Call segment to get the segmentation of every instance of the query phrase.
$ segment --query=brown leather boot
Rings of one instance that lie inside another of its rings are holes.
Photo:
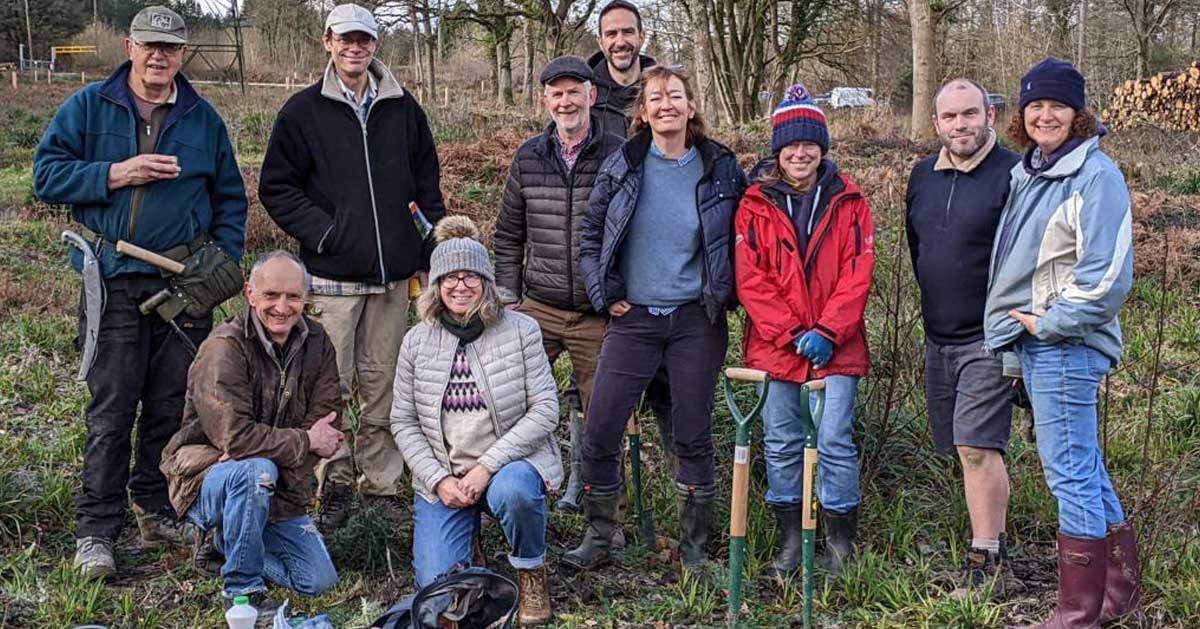
[[[1059,577],[1058,600],[1056,610],[1050,618],[1040,624],[1028,626],[1024,629],[1093,629],[1099,626],[1099,618],[1104,598],[1107,561],[1107,543],[1105,539],[1093,540],[1070,537],[1060,532],[1058,536],[1058,563]]]
[[[527,570],[518,570],[519,584],[519,604],[518,621],[521,626],[536,626],[548,623],[552,617],[551,604],[547,572],[544,565],[538,568]]]
[[[1102,624],[1131,615],[1141,615],[1142,589],[1140,567],[1136,535],[1131,524],[1127,522],[1121,525],[1109,528],[1107,539],[1107,562],[1105,591],[1102,609],[1099,620]]]

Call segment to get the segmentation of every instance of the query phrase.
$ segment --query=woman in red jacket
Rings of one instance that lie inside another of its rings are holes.
[[[852,556],[860,501],[858,453],[853,441],[853,412],[858,380],[868,372],[869,358],[863,318],[874,266],[873,229],[870,208],[857,186],[828,158],[829,136],[823,111],[813,103],[804,85],[793,85],[773,115],[772,157],[760,164],[750,178],[755,181],[742,198],[735,219],[735,266],[738,297],[749,316],[743,343],[746,364],[769,372],[773,381],[763,412],[768,485],[767,501],[777,515],[782,545],[767,574],[785,576],[794,573],[800,563],[803,432],[799,419],[802,383],[819,377],[826,381],[826,406],[818,431],[818,491],[826,540],[823,565],[836,576]]]

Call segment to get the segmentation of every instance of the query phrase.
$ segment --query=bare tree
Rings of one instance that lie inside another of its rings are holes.
[[[1120,0],[1122,6],[1131,19],[1137,54],[1137,78],[1141,79],[1150,76],[1151,39],[1163,28],[1165,21],[1174,7],[1178,6],[1179,0]]]

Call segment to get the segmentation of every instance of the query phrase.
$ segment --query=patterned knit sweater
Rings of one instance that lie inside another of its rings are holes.
[[[459,343],[451,368],[450,377],[442,402],[442,425],[451,467],[451,473],[456,476],[462,476],[475,466],[477,461],[497,439],[493,422],[484,397],[472,374],[465,345]]]

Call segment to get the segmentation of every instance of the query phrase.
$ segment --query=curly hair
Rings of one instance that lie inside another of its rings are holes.
[[[1088,107],[1081,110],[1075,110],[1075,116],[1071,124],[1069,137],[1075,137],[1088,138],[1097,135],[1100,126],[1098,118]],[[1009,138],[1023,148],[1027,148],[1033,145],[1034,141],[1029,136],[1026,131],[1023,113],[1023,108],[1018,108],[1011,118],[1006,132]]]
[[[682,68],[663,65],[656,65],[642,72],[636,97],[627,112],[628,116],[632,118],[631,132],[635,134],[650,126],[639,116],[646,110],[647,86],[652,82],[665,84],[672,78],[677,78],[682,82],[688,102],[696,109],[694,116],[688,119],[686,131],[686,142],[690,146],[699,140],[706,138],[708,134],[707,125],[697,105],[697,101],[689,76]]]

